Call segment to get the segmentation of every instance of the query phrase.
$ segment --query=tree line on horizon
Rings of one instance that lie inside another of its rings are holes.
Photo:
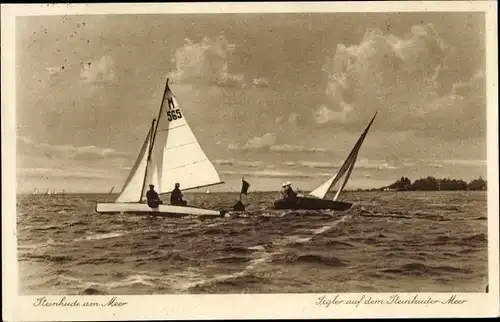
[[[427,177],[418,179],[413,182],[407,177],[402,177],[398,180],[390,185],[380,188],[380,190],[412,191],[446,191],[469,190],[473,191],[482,190],[487,190],[487,182],[480,177],[468,183],[466,181],[459,179],[451,179],[447,178],[439,179],[428,175]]]

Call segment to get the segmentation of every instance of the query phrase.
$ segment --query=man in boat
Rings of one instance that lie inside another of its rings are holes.
[[[183,200],[181,191],[179,190],[180,185],[179,183],[175,183],[175,187],[174,190],[172,190],[170,199],[171,205],[185,206],[187,205],[187,201]]]
[[[294,202],[297,198],[297,193],[294,191],[293,190],[291,186],[291,182],[287,182],[282,185],[281,193],[283,198],[283,199],[294,200]]]
[[[150,188],[149,191],[147,191],[146,195],[148,206],[152,208],[156,208],[161,204],[163,204],[162,200],[160,199],[158,194],[157,193],[154,189],[154,185],[150,184],[149,187]]]

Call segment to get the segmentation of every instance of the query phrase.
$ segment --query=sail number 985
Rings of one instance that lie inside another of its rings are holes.
[[[182,117],[182,115],[179,109],[174,109],[176,110],[171,110],[166,112],[168,121],[170,122],[174,120],[181,119]]]

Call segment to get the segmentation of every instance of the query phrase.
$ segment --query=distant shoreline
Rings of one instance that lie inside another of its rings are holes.
[[[487,182],[480,177],[471,181],[468,183],[461,179],[452,179],[448,178],[440,179],[430,176],[418,179],[413,182],[408,177],[402,177],[398,180],[390,185],[377,189],[384,191],[487,191]]]

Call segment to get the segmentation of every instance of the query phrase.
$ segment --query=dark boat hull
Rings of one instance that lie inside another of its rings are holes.
[[[298,197],[295,201],[285,199],[281,199],[274,202],[274,209],[280,210],[281,209],[288,209],[297,210],[302,209],[309,210],[313,210],[330,209],[340,211],[345,211],[352,207],[352,203],[337,201],[323,199],[302,197]]]

